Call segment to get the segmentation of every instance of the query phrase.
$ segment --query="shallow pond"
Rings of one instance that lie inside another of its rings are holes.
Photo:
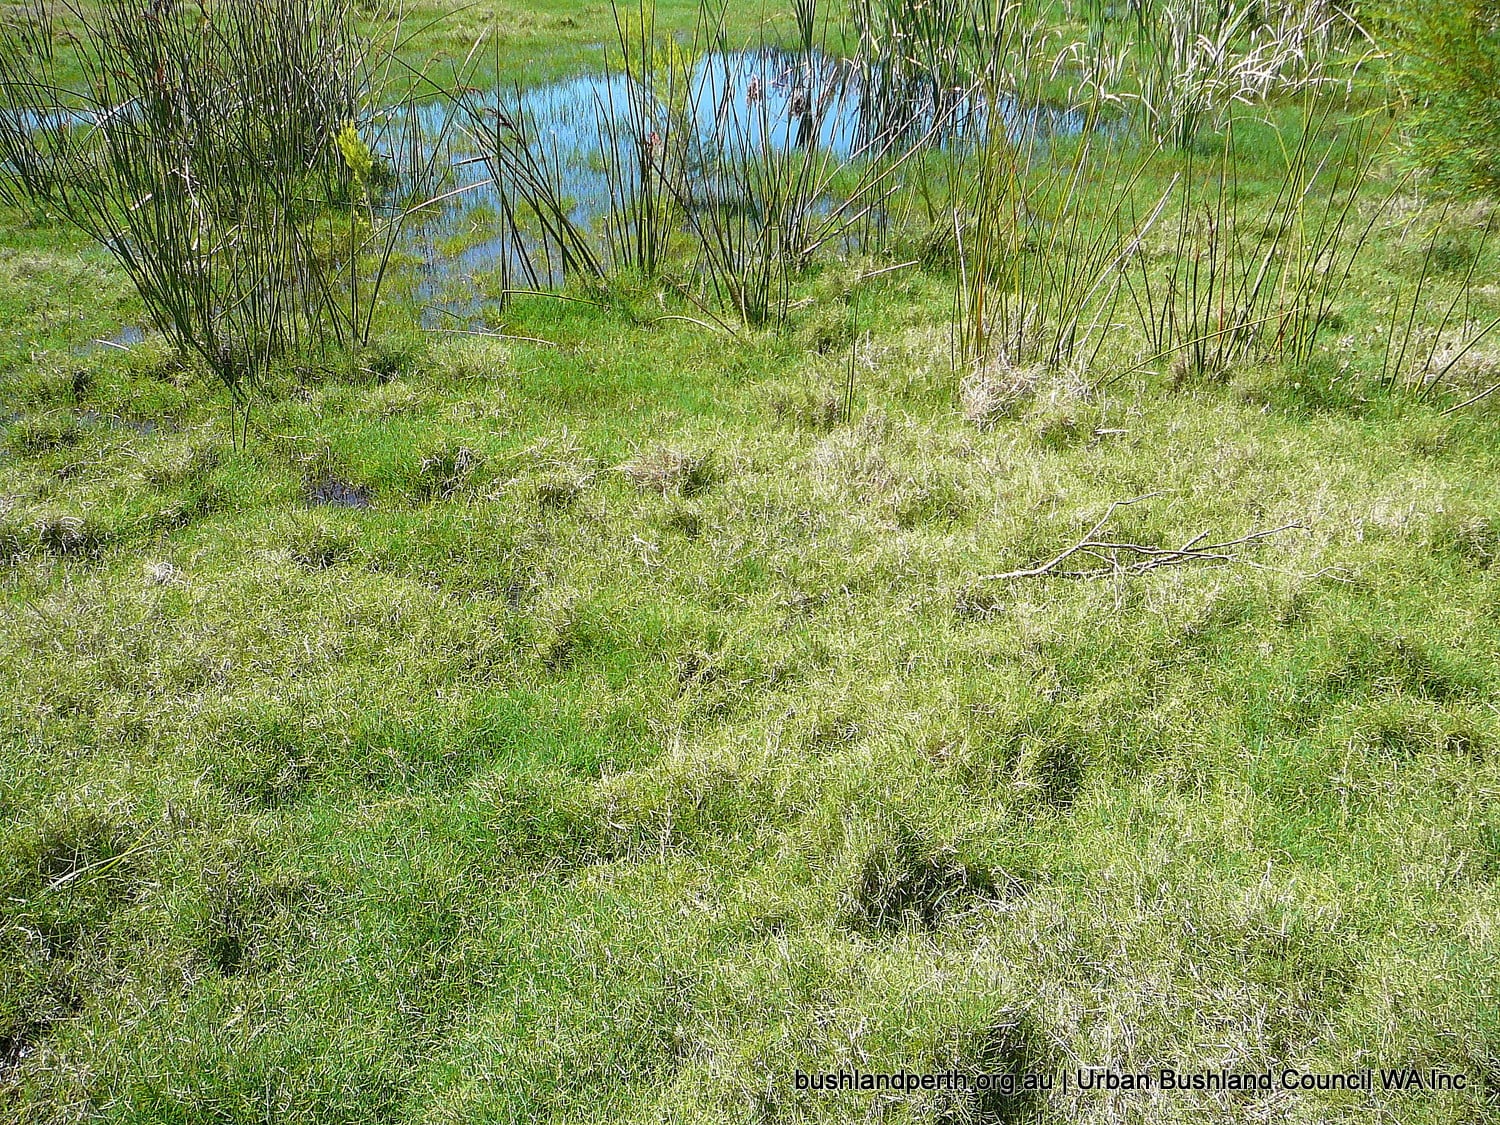
[[[632,190],[630,164],[647,128],[630,79],[619,76],[584,76],[524,90],[469,91],[460,102],[433,102],[417,108],[415,123],[392,112],[372,124],[371,145],[396,168],[430,160],[441,175],[441,202],[409,224],[397,249],[397,261],[410,270],[410,291],[428,327],[482,328],[488,302],[483,291],[505,285],[493,275],[520,278],[520,255],[526,255],[543,284],[560,283],[560,268],[534,245],[518,245],[504,236],[503,201],[481,154],[481,135],[508,119],[525,122],[530,151],[576,227],[588,230],[611,213],[611,195]],[[857,68],[843,59],[769,49],[703,55],[693,64],[681,101],[677,131],[695,133],[688,143],[710,153],[810,150],[856,165],[900,130],[941,146],[966,135],[977,123],[997,113],[1010,136],[1038,141],[1081,132],[1085,122],[1078,112],[1021,106],[1007,99],[989,106],[953,91],[942,111],[935,106],[940,95],[929,89],[913,92],[898,107],[867,92]],[[69,114],[30,119],[33,128],[100,123],[87,115]],[[692,186],[704,201],[736,203],[707,175]],[[107,344],[128,347],[137,341],[123,337]]]
[[[503,238],[498,217],[503,203],[468,125],[501,116],[524,121],[533,152],[579,227],[589,227],[610,212],[611,188],[607,154],[632,129],[630,79],[619,75],[580,77],[526,90],[472,95],[461,112],[448,104],[431,104],[420,108],[422,134],[442,138],[453,191],[438,213],[413,226],[405,250],[420,262],[415,297],[424,306],[424,322],[433,327],[476,327],[485,306],[474,276],[508,265],[514,271],[517,250]],[[879,123],[893,116],[866,94],[855,68],[829,56],[762,50],[704,55],[694,65],[684,101],[697,144],[742,151],[812,149],[853,162],[881,146],[890,131]],[[1085,119],[1075,111],[1024,107],[1005,99],[991,110],[970,98],[957,98],[940,116],[928,93],[924,103],[903,107],[902,126],[941,145],[961,136],[989,112],[999,113],[1009,135],[1039,140],[1081,132]],[[555,270],[539,263],[539,271],[549,284],[561,281]]]

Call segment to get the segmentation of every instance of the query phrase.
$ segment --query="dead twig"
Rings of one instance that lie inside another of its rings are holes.
[[[1113,503],[1080,540],[1050,560],[1034,567],[980,576],[974,582],[1003,581],[1051,576],[1084,579],[1143,573],[1157,568],[1190,563],[1222,564],[1236,561],[1256,565],[1241,558],[1233,549],[1261,541],[1290,530],[1306,530],[1301,524],[1291,523],[1218,542],[1204,543],[1210,533],[1202,531],[1177,548],[1165,548],[1125,541],[1095,538],[1117,510],[1162,494],[1158,492]],[[1097,559],[1103,566],[1067,569],[1062,565],[1079,554]],[[1122,561],[1122,554],[1133,561]]]
[[[528,343],[555,348],[559,346],[556,342],[538,337],[502,333],[477,329],[432,328],[427,330],[434,333],[449,335],[461,335]]]
[[[991,581],[1024,578],[1039,577],[1050,573],[1074,554],[1089,547],[1093,536],[1107,523],[1117,509],[1135,504],[1163,494],[1159,491],[1130,499],[1112,502],[1102,517],[1085,535],[1077,544],[1068,548],[1048,562],[1034,568],[992,575],[981,576],[975,581]]]

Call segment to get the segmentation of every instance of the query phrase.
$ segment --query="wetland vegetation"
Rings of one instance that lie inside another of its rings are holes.
[[[1487,1],[1339,6],[1316,0],[856,0],[771,6],[425,2],[399,12],[326,0],[27,1],[0,8],[0,1009],[0,1118],[19,1122],[1248,1121],[1455,1123],[1489,1120],[1500,1096],[1499,478],[1500,249],[1494,236],[1500,37]],[[797,1085],[799,1072],[1145,1073],[1336,1073],[1400,1067],[1468,1077],[1421,1094],[1339,1084],[1178,1092],[1032,1087],[837,1092]]]

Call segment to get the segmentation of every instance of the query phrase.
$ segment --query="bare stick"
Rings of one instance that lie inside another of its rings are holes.
[[[1035,568],[993,575],[982,576],[975,581],[1005,580],[1003,579],[1038,577],[1049,573],[1074,554],[1092,545],[1092,536],[1104,526],[1118,508],[1132,505],[1164,494],[1158,491],[1130,499],[1112,502],[1102,517],[1085,535],[1083,539],[1048,562]]]
[[[442,334],[472,336],[529,343],[555,348],[559,346],[556,342],[538,337],[509,334],[477,329],[434,328],[427,331]]]
[[[1001,581],[1052,576],[1074,578],[1091,578],[1123,573],[1139,574],[1156,568],[1194,562],[1217,564],[1240,561],[1233,548],[1258,542],[1289,530],[1303,530],[1303,525],[1290,523],[1219,542],[1204,544],[1209,532],[1201,532],[1177,548],[1165,548],[1130,542],[1094,539],[1117,509],[1162,494],[1158,492],[1124,501],[1113,502],[1099,521],[1076,543],[1049,561],[1034,567],[977,577],[974,582]],[[1108,565],[1099,568],[1078,570],[1059,569],[1064,562],[1077,554],[1087,555]],[[1121,565],[1121,552],[1136,556],[1136,561]]]

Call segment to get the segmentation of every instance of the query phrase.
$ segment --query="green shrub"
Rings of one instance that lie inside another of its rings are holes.
[[[1423,165],[1444,181],[1462,186],[1500,187],[1500,3],[1495,0],[1444,0],[1440,4],[1413,0],[1381,0],[1375,7],[1377,33],[1392,50],[1405,94],[1412,100],[1414,152]]]

